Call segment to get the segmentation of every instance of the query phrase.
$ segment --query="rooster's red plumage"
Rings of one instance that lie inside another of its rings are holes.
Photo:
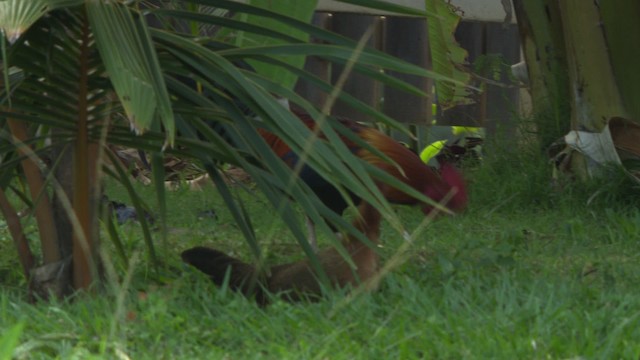
[[[459,211],[465,208],[467,201],[467,197],[463,177],[452,164],[442,163],[439,173],[423,163],[417,155],[395,140],[374,128],[368,127],[347,119],[340,119],[341,123],[369,145],[384,154],[397,164],[392,164],[369,150],[343,137],[342,139],[356,156],[383,170],[436,202],[442,202],[449,193],[450,197],[445,205],[453,211]],[[303,164],[299,176],[315,192],[325,205],[340,215],[347,206],[347,202],[342,198],[338,191],[310,167]],[[379,182],[378,185],[383,195],[390,203],[408,205],[422,205],[423,210],[426,214],[432,210],[432,206],[419,200],[392,186]],[[299,158],[288,145],[275,135],[264,130],[260,130],[261,135],[276,154],[292,168],[297,165]],[[313,129],[315,124],[314,120],[307,114],[295,112],[298,117],[308,128]],[[353,200],[357,204],[357,199]]]
[[[437,202],[446,201],[445,205],[453,211],[461,211],[467,205],[467,197],[462,176],[452,165],[443,163],[438,173],[423,163],[418,156],[396,141],[379,131],[342,118],[341,123],[372,148],[376,149],[396,163],[389,163],[373,152],[343,137],[343,141],[356,156],[385,171],[412,188]],[[272,267],[263,273],[251,265],[228,256],[219,251],[197,246],[182,253],[183,260],[205,273],[217,284],[222,285],[227,275],[230,288],[255,297],[261,305],[267,302],[264,291],[285,292],[287,300],[298,300],[303,295],[318,296],[321,292],[318,277],[307,260]],[[354,285],[373,277],[377,268],[377,257],[375,251],[349,234],[342,243],[356,268],[352,268],[334,247],[317,253],[320,264],[334,286]],[[347,206],[347,202],[332,185],[306,164],[301,164],[300,178],[313,190],[326,206],[340,215]],[[354,203],[358,204],[359,214],[353,225],[375,244],[379,238],[380,214],[373,206],[354,197]],[[434,207],[392,186],[379,182],[379,189],[388,201],[395,204],[420,205],[427,215]],[[291,167],[297,166],[300,159],[281,139],[269,132],[260,130],[262,137],[278,156]],[[295,113],[310,129],[314,129],[314,122],[307,114]]]

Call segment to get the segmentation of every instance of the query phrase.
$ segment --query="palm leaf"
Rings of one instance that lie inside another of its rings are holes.
[[[249,5],[267,9],[276,13],[283,14],[306,23],[310,22],[318,0],[293,2],[285,1],[274,2],[270,0],[249,0]],[[288,34],[291,38],[303,42],[308,40],[309,34],[300,30],[293,30],[288,26],[274,19],[253,15],[239,14],[235,16],[248,24],[265,28],[277,33]],[[266,34],[240,31],[227,31],[218,34],[218,38],[230,37],[233,44],[238,47],[250,47],[283,44],[285,40],[279,40]],[[256,72],[292,90],[297,80],[297,76],[286,70],[263,62],[248,61]],[[278,58],[296,68],[303,68],[305,56],[286,56]]]
[[[433,70],[447,77],[455,79],[458,82],[443,81],[440,79],[436,79],[435,83],[438,100],[438,105],[445,109],[461,104],[466,104],[470,103],[468,82],[470,81],[470,73],[461,70],[461,66],[466,61],[467,53],[463,48],[458,45],[454,37],[454,32],[460,20],[460,16],[455,13],[451,5],[439,0],[425,0],[426,8],[433,16],[429,16],[428,21],[428,35],[430,47],[432,55]]]
[[[386,12],[390,12],[395,13],[400,15],[417,16],[424,16],[429,15],[429,12],[421,11],[421,10],[385,1],[373,0],[338,0],[336,1],[347,3],[364,7],[377,9]]]
[[[135,20],[130,10],[126,6],[111,2],[94,1],[87,4],[88,13],[100,53],[111,80],[132,126],[139,132],[147,131],[157,114],[165,128],[168,143],[173,145],[175,133],[173,115],[169,98],[158,61],[146,27],[142,20]]]
[[[154,175],[161,210],[166,207],[159,158],[164,153],[200,160],[215,182],[234,218],[256,257],[262,259],[261,246],[242,202],[222,180],[218,166],[222,162],[238,165],[250,173],[260,190],[289,227],[316,267],[315,255],[308,245],[289,199],[294,198],[305,212],[326,231],[330,231],[321,219],[325,218],[352,232],[357,231],[342,218],[328,209],[299,177],[271,151],[256,129],[263,128],[278,135],[313,168],[348,197],[349,191],[377,206],[392,220],[395,216],[375,185],[375,181],[387,182],[414,193],[389,175],[355,157],[340,139],[342,135],[358,141],[349,131],[293,93],[288,85],[260,70],[256,72],[245,66],[248,61],[256,67],[269,67],[294,78],[301,76],[311,80],[320,90],[332,93],[352,106],[394,126],[399,124],[352,97],[335,90],[331,85],[301,71],[294,58],[321,56],[333,63],[353,65],[354,70],[381,82],[415,94],[423,94],[420,90],[385,74],[381,69],[452,81],[446,77],[397,60],[374,49],[356,50],[358,43],[275,11],[228,0],[200,0],[176,5],[174,9],[138,9],[135,4],[99,1],[86,2],[81,6],[60,8],[42,17],[2,52],[5,77],[11,65],[15,65],[19,75],[4,81],[13,87],[3,86],[0,115],[28,123],[35,154],[45,153],[51,148],[34,134],[53,135],[54,144],[78,143],[78,123],[88,132],[81,137],[89,143],[98,143],[104,126],[108,124],[107,142],[149,151],[153,154],[156,171]],[[287,97],[308,111],[317,121],[326,141],[305,126],[291,113],[275,101],[273,93]],[[224,42],[218,37],[197,37],[197,30],[227,28],[229,33],[242,33],[244,37],[262,36],[260,45],[239,47],[232,41]],[[143,213],[143,205],[124,170],[110,154],[114,167],[104,173],[121,181],[129,193],[138,212]],[[3,161],[0,168],[14,174],[20,159],[13,148],[0,146]],[[143,219],[143,236],[151,262],[156,263],[156,247],[148,225]],[[157,29],[148,28],[147,15],[155,16],[161,25],[187,20],[187,25]],[[328,45],[308,45],[303,41],[308,35],[324,40]],[[124,261],[128,256],[115,238],[118,254]],[[223,126],[225,134],[214,131],[210,123]],[[243,18],[265,18],[269,21],[239,21]],[[218,14],[237,14],[233,17],[212,15],[211,8]],[[203,6],[211,7],[205,14],[197,11]],[[142,134],[132,133],[130,124],[134,125]],[[374,6],[389,7],[386,3],[372,2]],[[162,148],[166,141],[178,146]]]
[[[18,346],[19,340],[23,332],[25,325],[25,321],[21,321],[18,323],[13,325],[5,331],[4,331],[0,337],[0,360],[10,360],[13,356],[13,354],[17,346]]]
[[[27,1],[23,0],[4,0],[0,2],[0,28],[11,44],[14,43],[30,26],[47,13],[57,8],[68,7],[81,4],[83,0],[31,0]]]
[[[155,245],[152,238],[148,221],[143,215],[145,211],[142,200],[135,190],[126,171],[116,157],[111,151],[107,151],[106,153],[114,167],[116,171],[114,174],[110,169],[105,168],[105,172],[115,178],[119,179],[119,182],[124,185],[132,202],[137,214],[139,214],[138,219],[141,225],[143,236],[151,262],[155,269],[158,270],[159,264],[156,254]]]
[[[243,77],[248,75],[236,71],[233,65],[225,62],[217,55],[222,54],[231,59],[244,59],[248,57],[268,55],[284,52],[314,54],[327,53],[322,49],[312,46],[299,45],[262,47],[238,49],[228,47],[214,53],[208,53],[206,49],[195,44],[180,44],[184,39],[162,32],[153,33],[165,46],[171,47],[170,52],[186,62],[190,52],[201,54],[198,61],[193,61],[188,64],[198,75],[195,79],[209,89],[212,93],[216,92],[215,78],[221,83],[227,93],[231,93],[238,98],[247,98],[246,94],[250,93],[249,99],[246,103],[253,112],[264,119],[260,126],[265,127],[277,134],[299,154],[310,154],[309,163],[323,174],[330,173],[329,177],[341,188],[348,188],[364,198],[380,203],[380,199],[372,200],[369,190],[373,184],[352,174],[368,174],[368,171],[359,171],[359,163],[347,149],[343,147],[339,162],[330,155],[324,160],[320,154],[334,154],[335,150],[323,148],[321,142],[317,145],[320,149],[308,148],[309,131],[287,112],[277,104],[268,104],[270,97],[254,89],[255,84],[244,83]],[[398,65],[392,58],[373,51],[366,59],[369,63],[378,65],[382,64],[394,69],[427,75],[423,69],[405,64]],[[246,152],[251,154],[264,153],[265,149],[255,148],[262,141],[257,135],[247,139],[250,130],[238,130],[237,138],[245,139],[242,144],[248,148]],[[352,51],[335,46],[336,58],[344,63],[351,57]],[[344,163],[346,156],[356,170],[352,171],[349,167],[335,169]],[[273,91],[277,86],[268,87],[269,80],[261,77],[263,87]],[[338,147],[343,146],[335,135],[334,140]],[[289,174],[286,168],[273,172]],[[164,12],[173,16],[185,16],[184,12],[179,14]],[[270,108],[270,110],[260,107],[259,100],[266,101],[261,104]],[[217,68],[221,68],[223,75],[213,72]],[[337,174],[345,174],[341,179],[335,179]],[[240,119],[232,125],[237,127],[242,118],[240,114]],[[261,158],[262,163],[272,165],[263,158]],[[208,17],[199,17],[199,19],[209,21]],[[222,100],[225,94],[220,94],[218,100]],[[396,180],[387,178],[388,182]],[[237,77],[229,77],[235,73]],[[291,175],[287,175],[290,183]],[[383,178],[385,174],[378,175]],[[329,133],[329,128],[324,131]],[[179,53],[186,50],[184,54]]]

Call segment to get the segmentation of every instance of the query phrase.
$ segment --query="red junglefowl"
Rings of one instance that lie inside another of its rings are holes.
[[[342,118],[338,120],[366,143],[378,150],[397,164],[392,164],[357,144],[343,137],[341,138],[356,156],[385,171],[412,188],[439,203],[449,195],[449,201],[445,204],[451,211],[460,211],[466,207],[467,197],[463,177],[451,163],[441,163],[439,173],[423,163],[417,155],[395,140],[374,128],[368,127],[351,120]],[[301,167],[299,176],[315,193],[328,208],[341,215],[348,205],[338,190],[309,166],[305,164]],[[422,205],[422,209],[425,214],[429,214],[434,208],[430,205],[421,201],[392,186],[378,181],[379,190],[391,204],[416,205]],[[260,130],[260,134],[275,153],[293,169],[297,164],[300,158],[288,145],[275,135],[264,130]],[[297,116],[308,128],[313,129],[315,122],[309,115],[294,111]],[[315,232],[310,228],[310,243],[315,248]],[[352,193],[352,199],[356,205],[359,201]]]
[[[298,301],[304,299],[316,300],[322,295],[322,290],[318,275],[310,263],[309,259],[287,264],[274,266],[261,272],[254,266],[231,257],[217,250],[204,247],[195,247],[185,251],[181,255],[183,260],[209,276],[216,285],[222,286],[227,278],[229,288],[242,293],[248,297],[252,297],[262,306],[268,305],[269,299],[267,293],[278,294],[288,301]],[[332,286],[340,288],[359,285],[373,277],[377,270],[377,255],[373,249],[352,235],[348,235],[342,242],[356,268],[352,269],[350,265],[334,247],[322,251],[317,254],[321,266]],[[372,206],[363,201],[359,206],[359,215],[354,222],[354,227],[364,234],[374,245],[378,242],[380,223],[380,213]]]
[[[261,271],[254,266],[231,257],[217,250],[204,247],[196,247],[182,252],[183,260],[206,274],[220,287],[228,276],[229,287],[250,297],[254,297],[259,304],[264,305],[268,302],[267,292],[283,294],[284,299],[292,301],[308,298],[313,299],[321,295],[321,287],[317,276],[308,259],[293,263],[275,266]],[[442,163],[439,173],[424,164],[417,155],[378,130],[344,119],[340,122],[373,148],[377,149],[399,165],[392,164],[346,138],[341,138],[356,156],[385,171],[422,194],[437,202],[448,200],[444,205],[455,211],[463,211],[468,201],[462,177],[452,164]],[[347,235],[342,242],[353,262],[354,268],[333,248],[321,251],[317,255],[322,268],[335,288],[358,284],[369,279],[376,274],[377,258],[375,251],[352,235]],[[299,176],[317,195],[327,207],[339,214],[345,210],[347,203],[338,190],[310,167],[303,163]],[[352,196],[354,203],[358,205],[359,215],[353,225],[375,244],[379,238],[380,214],[373,206]],[[379,189],[388,201],[395,204],[420,205],[426,215],[434,209],[431,205],[423,202],[390,185],[378,183]],[[261,131],[261,135],[277,155],[291,167],[295,167],[301,159],[280,139],[267,131]],[[309,116],[297,112],[298,116],[311,130],[315,124]]]

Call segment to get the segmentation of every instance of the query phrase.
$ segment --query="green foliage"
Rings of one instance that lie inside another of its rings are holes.
[[[425,0],[426,9],[429,13],[428,20],[428,30],[430,49],[432,58],[433,68],[437,73],[445,75],[452,79],[455,79],[458,83],[440,80],[435,82],[439,105],[444,109],[463,104],[471,103],[469,89],[466,85],[470,83],[470,73],[461,70],[461,65],[465,63],[468,53],[458,45],[454,37],[455,30],[461,18],[455,11],[454,6],[444,1],[434,0]]]
[[[551,165],[546,155],[538,148],[536,135],[526,134],[526,125],[519,128],[520,135],[508,142],[496,143],[490,139],[486,139],[487,144],[484,148],[489,150],[483,155],[482,166],[473,168],[471,178],[474,183],[485,184],[484,186],[472,186],[474,193],[470,195],[473,200],[472,206],[480,206],[486,209],[485,204],[492,204],[498,208],[486,210],[494,211],[500,208],[511,208],[517,204],[533,204],[547,206],[557,198],[561,197],[559,193],[553,191],[553,187],[551,179]],[[501,203],[496,203],[494,199],[501,199]]]
[[[9,328],[7,331],[0,334],[0,360],[10,360],[15,349],[19,342],[22,333],[24,328],[24,322],[20,322]]]
[[[571,112],[570,103],[567,97],[560,94],[552,96],[549,100],[552,106],[545,108],[536,108],[538,112],[533,115],[533,119],[535,123],[535,129],[533,130],[539,139],[540,149],[544,151],[555,142],[562,138],[571,130],[571,126],[569,120]]]
[[[76,6],[80,4],[82,0],[33,0],[26,2],[19,0],[5,0],[0,3],[0,22],[3,34],[11,42],[15,41],[34,23],[48,12],[58,8],[72,6]]]
[[[536,125],[541,147],[545,150],[550,145],[568,132],[571,128],[571,97],[573,92],[569,83],[569,69],[566,62],[567,55],[565,47],[566,43],[563,34],[563,27],[558,2],[551,1],[531,2],[518,0],[513,2],[516,14],[519,19],[526,19],[519,23],[523,49],[529,77],[529,84],[532,100],[534,121]]]
[[[273,31],[289,35],[291,39],[287,41],[278,39],[253,32],[235,31],[228,29],[217,34],[217,38],[224,42],[229,42],[238,47],[256,47],[283,44],[291,41],[308,42],[309,34],[301,30],[292,29],[287,25],[276,20],[254,15],[249,15],[241,13],[233,17],[237,20],[253,25],[267,28]],[[303,1],[291,2],[287,1],[251,0],[249,4],[291,17],[304,22],[310,23],[318,1]],[[297,80],[297,75],[284,68],[260,61],[248,61],[255,68],[256,72],[288,89],[293,89]],[[278,56],[277,59],[299,69],[303,67],[305,60],[305,56]]]
[[[635,60],[640,56],[640,49],[628,45],[627,39],[640,36],[640,24],[634,21],[632,16],[620,16],[623,14],[632,14],[640,11],[640,4],[634,1],[627,0],[603,4],[599,9],[600,14],[602,21],[601,25],[604,33],[612,69],[616,84],[618,86],[624,107],[631,115],[627,118],[632,121],[637,121],[640,117],[640,104],[635,100],[640,94],[640,78],[637,72],[628,70],[636,68],[636,64]]]
[[[169,97],[153,42],[142,18],[135,19],[133,14],[126,6],[115,3],[105,3],[98,1],[87,4],[87,11],[99,51],[110,80],[119,98],[121,104],[131,124],[138,132],[142,132],[150,128],[153,120],[159,118],[162,125],[165,129],[168,143],[173,146],[175,133],[175,123]]]
[[[620,165],[612,164],[607,166],[603,166],[595,176],[579,186],[579,190],[584,196],[588,196],[588,204],[594,208],[610,208],[614,203],[614,206],[627,207],[631,208],[640,206],[640,198],[637,196],[640,191],[640,184],[637,178],[632,175],[626,168]]]
[[[500,81],[504,75],[509,79],[514,79],[511,70],[511,64],[508,64],[502,54],[482,54],[475,59],[472,66],[473,72],[485,78],[496,81]]]
[[[504,177],[499,181],[482,174],[498,163],[489,163],[472,172],[472,207],[459,217],[438,219],[401,255],[405,261],[387,276],[376,292],[351,298],[338,290],[319,303],[291,305],[278,301],[264,310],[230,290],[216,288],[205,276],[179,263],[178,251],[197,244],[216,247],[244,259],[251,258],[231,215],[213,189],[201,193],[182,188],[167,194],[169,204],[169,256],[165,257],[170,266],[162,285],[149,281],[150,264],[143,260],[132,265],[113,258],[117,275],[110,290],[100,297],[77,296],[74,301],[26,304],[22,292],[6,286],[0,289],[0,329],[24,320],[25,328],[14,354],[19,358],[122,358],[150,359],[169,358],[262,358],[266,359],[337,358],[539,358],[636,358],[640,352],[637,342],[640,332],[638,284],[640,280],[636,256],[640,248],[640,213],[636,208],[609,201],[607,211],[586,204],[589,192],[569,191],[560,200],[549,195],[546,202],[532,202],[542,191],[527,192],[519,171],[531,171],[535,166],[498,170]],[[269,263],[281,263],[303,256],[285,225],[270,212],[268,201],[250,189],[234,189],[238,196],[252,204],[247,208]],[[383,227],[381,261],[391,259],[406,241],[388,226]],[[132,222],[119,227],[129,251],[141,251],[145,247],[139,224]],[[398,207],[397,212],[412,228],[422,220],[416,209]],[[106,191],[112,199],[124,200],[127,190],[110,181]],[[137,193],[153,202],[153,189],[135,183]],[[521,193],[514,197],[498,188],[504,185]],[[198,216],[204,210],[214,210],[217,217]],[[323,247],[330,241],[322,237]]]
[[[523,120],[519,129],[519,134],[514,141],[500,144],[492,143],[490,139],[488,144],[489,152],[483,155],[483,166],[470,168],[472,181],[489,185],[492,181],[499,185],[493,186],[473,187],[472,206],[481,206],[485,209],[485,204],[493,204],[497,208],[489,211],[494,211],[500,208],[510,208],[516,204],[534,204],[542,208],[567,207],[587,207],[595,212],[600,208],[609,208],[614,207],[618,210],[640,206],[640,201],[637,195],[640,188],[638,181],[623,167],[614,165],[602,168],[598,175],[581,181],[564,173],[553,174],[554,164],[540,144],[543,141],[535,131],[536,127],[528,120]],[[500,204],[495,204],[494,199],[502,199]]]
[[[90,273],[77,263],[93,264],[98,259],[88,259],[80,249],[97,243],[97,198],[103,174],[112,176],[130,188],[130,181],[121,168],[101,167],[103,159],[119,162],[111,153],[115,145],[151,152],[162,225],[166,222],[162,169],[157,169],[165,153],[197,161],[208,171],[256,258],[262,256],[247,208],[220,178],[220,164],[227,163],[242,167],[249,173],[276,213],[284,220],[310,257],[314,258],[299,223],[292,220],[294,211],[288,199],[294,197],[315,222],[322,225],[321,216],[332,218],[340,225],[347,224],[327,208],[266,145],[256,129],[261,127],[279,136],[319,173],[346,193],[350,191],[394,216],[372,180],[390,181],[372,166],[357,159],[340,140],[334,127],[338,125],[289,89],[298,76],[386,124],[398,127],[393,120],[299,68],[301,59],[313,55],[339,65],[351,64],[352,70],[413,94],[423,94],[419,89],[385,74],[391,71],[445,80],[443,76],[370,49],[360,49],[358,43],[308,24],[312,2],[281,1],[274,9],[234,1],[220,0],[200,0],[178,2],[132,2],[41,0],[32,2],[3,1],[0,10],[12,10],[1,14],[22,23],[18,32],[4,31],[10,42],[2,47],[3,82],[0,91],[0,136],[11,141],[0,149],[0,171],[4,188],[23,176],[23,155],[15,151],[22,144],[13,140],[17,129],[25,133],[19,140],[31,145],[29,157],[43,156],[49,160],[27,175],[26,183],[32,191],[30,202],[41,207],[37,215],[41,234],[49,234],[42,247],[74,254],[75,276]],[[286,97],[306,110],[316,119],[330,143],[320,141],[272,96]],[[147,225],[143,226],[149,258],[155,259],[156,244]],[[122,259],[129,257],[116,231],[110,231]],[[61,204],[67,216],[53,221],[53,205]],[[234,144],[210,128],[211,122],[221,126]],[[376,2],[372,5],[402,12],[412,11]],[[132,202],[140,209],[140,197],[131,191]],[[322,44],[306,44],[310,36],[322,40]],[[77,287],[88,287],[91,280],[83,277]],[[296,7],[292,17],[284,9],[288,4]],[[63,246],[60,239],[73,239],[73,244]],[[256,72],[248,69],[247,62],[260,69]],[[53,256],[45,262],[56,262],[63,259]],[[38,191],[40,183],[45,183],[47,191]]]

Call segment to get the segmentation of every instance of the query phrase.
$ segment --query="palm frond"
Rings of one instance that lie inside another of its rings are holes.
[[[0,2],[0,28],[10,43],[14,43],[30,26],[47,13],[57,8],[73,6],[81,4],[83,0],[32,0],[28,1],[20,0],[5,0]]]
[[[110,78],[132,126],[138,132],[143,132],[152,126],[152,122],[157,115],[165,129],[168,143],[173,144],[175,136],[174,120],[171,105],[162,74],[147,28],[141,17],[136,20],[128,7],[117,3],[110,3],[95,1],[87,4],[87,10],[100,54]]]

